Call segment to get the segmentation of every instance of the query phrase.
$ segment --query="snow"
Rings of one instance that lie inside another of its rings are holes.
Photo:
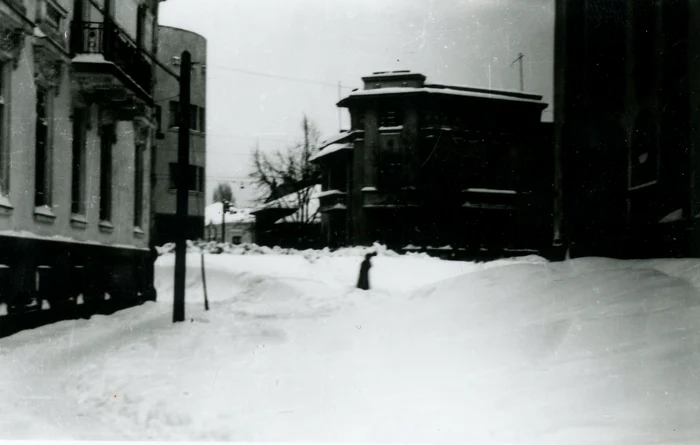
[[[226,223],[255,223],[255,217],[249,213],[251,209],[230,207],[229,211],[225,217]],[[205,207],[205,226],[211,224],[220,226],[222,218],[223,204],[219,202],[216,202]]]
[[[465,190],[465,192],[478,193],[482,193],[503,194],[517,194],[517,192],[513,190],[504,190],[494,189],[474,188],[470,188]]]
[[[323,211],[338,210],[347,210],[347,206],[344,204],[338,203],[331,206],[323,208]]]
[[[3,207],[8,209],[12,209],[13,207],[11,202],[8,197],[1,194],[0,195],[0,207]]]
[[[212,310],[204,312],[199,252],[193,246],[187,261],[187,323],[171,324],[174,254],[164,254],[156,261],[156,283],[160,301],[89,320],[65,321],[0,339],[0,439],[177,440],[296,442],[522,443],[535,444],[586,443],[694,443],[700,434],[697,392],[700,362],[700,260],[621,261],[594,257],[551,264],[536,255],[483,263],[444,261],[422,255],[399,255],[379,246],[325,251],[285,252],[275,249],[238,254],[205,255],[207,288]],[[378,250],[371,273],[372,290],[364,292],[353,288],[364,252]]]
[[[299,193],[295,192],[291,193],[271,202],[267,203],[260,207],[253,210],[253,212],[259,212],[262,210],[275,208],[282,209],[297,209],[294,213],[278,220],[278,223],[289,222],[296,222],[302,220],[302,211],[304,211],[304,217],[308,218],[313,216],[313,221],[320,221],[319,206],[319,202],[318,195],[322,193],[322,186],[318,184],[301,190]],[[310,192],[308,200],[304,209],[300,208],[300,195],[303,195]]]
[[[354,147],[353,143],[336,143],[327,146],[309,158],[309,161],[312,162],[326,156],[339,151],[344,150],[352,150]]]
[[[683,220],[683,210],[682,208],[674,211],[670,213],[664,217],[658,222],[660,223],[667,223],[679,221]]]
[[[490,89],[476,88],[465,85],[448,85],[442,84],[425,82],[424,87],[437,88],[451,88],[460,89],[471,90],[479,92],[481,91],[485,92],[490,91],[497,94],[508,94],[520,96],[524,95],[534,97],[542,97],[536,94],[524,92],[520,90],[514,89],[501,88],[497,89]]]
[[[366,96],[387,95],[413,93],[442,94],[456,96],[462,96],[500,100],[538,104],[543,104],[542,100],[533,99],[529,99],[499,94],[495,91],[488,93],[484,92],[468,91],[449,88],[439,88],[423,87],[419,88],[411,87],[386,87],[377,89],[361,90],[351,92],[348,97],[359,96]]]
[[[0,236],[6,236],[24,238],[44,240],[48,241],[67,242],[89,245],[98,245],[107,247],[131,249],[136,250],[147,250],[149,249],[129,244],[109,244],[103,243],[93,240],[78,240],[72,237],[61,235],[53,235],[49,236],[37,234],[37,233],[25,230],[0,230]]]
[[[316,195],[316,197],[320,199],[321,198],[332,196],[342,196],[346,195],[346,193],[342,191],[333,189],[334,190],[330,190],[324,191]]]
[[[365,132],[362,130],[354,130],[347,132],[342,132],[322,142],[318,148],[323,149],[332,144],[335,144],[343,141],[356,135],[362,134]]]
[[[107,61],[102,54],[93,53],[95,54],[77,54],[72,60],[73,63],[112,63]]]

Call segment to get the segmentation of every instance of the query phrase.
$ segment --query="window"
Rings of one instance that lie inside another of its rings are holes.
[[[36,104],[35,172],[35,207],[51,206],[50,174],[51,172],[51,145],[50,130],[51,112],[50,95],[48,89],[37,85]]]
[[[162,108],[160,105],[156,105],[155,108],[155,117],[157,129],[157,134],[161,134],[162,132]]]
[[[188,168],[188,182],[187,186],[189,191],[200,192],[204,192],[205,179],[204,168],[199,166],[189,165]],[[178,163],[169,163],[170,173],[170,189],[174,190],[178,188]]]
[[[73,133],[72,156],[72,192],[71,213],[85,215],[85,169],[86,147],[86,128],[87,114],[85,109],[76,108],[73,112]]]
[[[114,124],[102,126],[100,145],[100,201],[99,216],[101,221],[110,221],[112,214],[112,148],[115,141],[115,128]]]
[[[204,132],[206,123],[205,120],[205,112],[204,108],[194,105],[190,105],[190,129],[196,131]],[[176,101],[171,101],[169,107],[169,128],[175,128],[180,126],[180,103]]]
[[[144,182],[144,151],[145,147],[142,145],[136,145],[135,150],[135,165],[134,169],[135,173],[135,184],[134,219],[134,227],[142,227],[143,220]]]
[[[392,108],[385,108],[380,111],[379,122],[379,127],[391,127],[398,126],[403,124],[403,117],[398,109]]]
[[[198,114],[198,107],[194,105],[190,105],[190,130],[200,131],[199,130],[198,123],[199,123]]]
[[[232,238],[232,244],[236,244],[235,245],[243,243],[242,242],[242,237],[239,235],[234,235]]]
[[[180,122],[180,107],[179,102],[175,101],[169,101],[169,128],[179,127]]]
[[[140,3],[138,7],[137,14],[137,30],[136,28],[137,45],[141,48],[145,48],[145,39],[146,31],[145,33],[146,17],[146,4]]]
[[[396,137],[383,138],[384,143],[380,150],[378,162],[379,172],[377,183],[378,189],[389,190],[397,190],[402,184],[402,168],[400,146]]]
[[[7,97],[9,80],[7,74],[11,63],[2,63],[0,66],[0,196],[9,196],[10,156],[8,138],[8,123],[9,117]]]
[[[46,8],[45,13],[45,21],[48,26],[55,31],[60,31],[61,27],[61,23],[63,16],[56,6],[49,1],[44,2]]]

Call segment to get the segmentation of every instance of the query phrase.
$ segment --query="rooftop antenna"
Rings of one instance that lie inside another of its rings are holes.
[[[524,53],[519,53],[517,58],[511,63],[511,66],[517,62],[519,62],[520,82],[520,91],[524,93],[524,87],[523,66]]]
[[[341,109],[338,105],[338,116],[339,128],[339,132],[343,131],[342,130],[342,120]],[[342,89],[341,81],[338,81],[338,101],[340,102],[342,98],[341,87]]]

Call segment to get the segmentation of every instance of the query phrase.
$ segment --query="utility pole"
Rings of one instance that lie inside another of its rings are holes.
[[[186,270],[186,253],[188,204],[190,124],[190,103],[191,56],[188,51],[184,51],[181,58],[180,77],[180,111],[178,157],[177,193],[176,226],[177,233],[176,246],[173,319],[174,323],[185,321],[185,292]]]
[[[514,63],[519,62],[520,85],[520,91],[523,92],[524,90],[524,84],[523,63],[524,55],[523,53],[519,53],[517,58],[511,63],[511,67]]]
[[[221,239],[221,243],[225,243],[225,231],[226,225],[225,220],[225,216],[228,212],[230,208],[230,202],[227,200],[222,200],[222,224]]]

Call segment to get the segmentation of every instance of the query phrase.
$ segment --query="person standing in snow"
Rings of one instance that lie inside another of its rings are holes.
[[[369,253],[365,255],[365,258],[361,264],[360,273],[358,281],[357,288],[364,290],[370,290],[369,277],[369,271],[372,266],[371,261],[371,257],[378,255],[375,253]]]

